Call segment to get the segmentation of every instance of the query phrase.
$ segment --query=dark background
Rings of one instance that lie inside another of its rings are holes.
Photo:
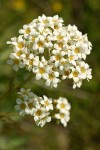
[[[100,0],[37,0],[0,0],[0,150],[64,150],[100,150],[100,59],[99,61],[100,55]],[[93,49],[91,54],[87,58],[86,62],[89,63],[92,69],[93,79],[89,82],[84,80],[81,88],[73,90],[72,87],[72,81],[67,80],[63,82],[59,85],[57,89],[44,87],[44,81],[37,81],[26,71],[24,69],[17,72],[13,71],[12,67],[6,64],[8,57],[12,50],[6,43],[10,38],[18,35],[18,30],[25,24],[29,23],[40,15],[41,16],[43,14],[51,16],[57,14],[64,19],[65,25],[71,24],[71,25],[75,24],[83,34],[88,33],[88,37],[93,45]],[[45,94],[50,97],[54,98],[58,98],[60,96],[67,97],[72,106],[71,111],[71,119],[66,129],[61,125],[57,125],[53,122],[47,124],[42,128],[36,126],[33,120],[33,118],[28,116],[24,117],[20,117],[18,113],[14,109],[15,101],[17,97],[17,91],[21,88],[19,87],[30,88],[38,95],[41,96]]]

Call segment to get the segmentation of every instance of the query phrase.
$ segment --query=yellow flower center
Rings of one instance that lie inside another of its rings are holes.
[[[40,68],[39,71],[40,74],[44,74],[45,72],[46,71],[42,68]]]
[[[44,21],[43,19],[43,23],[46,24],[48,23],[48,20],[45,19]]]
[[[78,77],[78,74],[80,74],[76,71],[74,71],[73,74],[74,77]]]
[[[58,40],[62,40],[63,38],[63,36],[58,35],[57,38]]]
[[[47,42],[49,42],[47,38],[46,37],[45,42],[49,43]]]
[[[70,73],[69,69],[68,71],[67,69],[64,74],[66,76],[68,76]]]
[[[39,41],[38,44],[39,47],[43,47],[43,42],[41,41]]]
[[[49,78],[52,79],[54,78],[53,74],[49,74]]]
[[[61,113],[60,116],[62,118],[66,117],[65,116],[64,113]]]
[[[54,19],[51,21],[55,23],[57,21]]]
[[[17,59],[15,59],[14,62],[14,64],[19,64],[19,60]]]
[[[26,54],[26,59],[29,59],[29,54]]]
[[[65,65],[66,63],[66,61],[61,62],[62,65]]]
[[[61,49],[63,47],[63,43],[58,43],[58,45]]]
[[[42,113],[43,112],[39,109],[36,113],[37,116],[40,116]]]
[[[80,67],[82,68],[80,69],[83,74],[84,72],[85,74],[86,70],[84,67]]]
[[[56,60],[60,60],[61,58],[61,56],[60,55],[56,55]]]
[[[29,102],[31,103],[28,103],[28,106],[31,110],[33,107],[33,103]]]
[[[65,104],[61,103],[60,106],[61,108],[65,108]]]
[[[46,100],[45,103],[46,106],[50,105],[49,104],[48,100]]]
[[[74,58],[74,56],[72,55],[68,58],[71,60],[75,59]]]
[[[32,36],[32,42],[34,42],[35,38],[36,37]]]
[[[71,43],[70,42],[67,43],[70,47]]]
[[[25,109],[26,107],[27,106],[23,103],[21,103],[20,106],[21,109]]]
[[[20,51],[19,51],[15,54],[18,56],[19,56],[23,53]]]
[[[18,47],[21,48],[25,47],[24,46],[24,44],[25,43],[22,42],[18,43]]]
[[[33,65],[33,60],[30,60],[29,63],[31,65]]]
[[[58,25],[54,25],[54,29],[58,29],[59,28]]]
[[[30,29],[31,28],[27,28],[25,31],[26,34],[29,34],[31,32]]]
[[[75,48],[74,51],[76,54],[80,53],[80,49],[79,48]]]
[[[54,67],[51,69],[54,71],[56,71],[56,68]]]

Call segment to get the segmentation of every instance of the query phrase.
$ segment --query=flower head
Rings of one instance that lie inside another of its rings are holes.
[[[33,116],[35,122],[37,126],[41,126],[42,127],[48,122],[49,122],[54,118],[60,121],[64,126],[65,128],[67,125],[68,120],[69,122],[70,116],[70,109],[71,107],[66,98],[61,97],[56,100],[51,99],[53,98],[48,98],[47,96],[43,95],[43,97],[40,97],[36,95],[28,89],[26,90],[22,88],[18,93],[18,97],[19,96],[16,101],[17,105],[15,107],[16,110],[18,110],[20,115],[25,115],[25,114]]]
[[[79,87],[81,86],[84,79],[88,79],[88,80],[92,78],[91,71],[88,64],[87,65],[83,65],[83,61],[85,63],[86,56],[90,54],[92,48],[92,44],[90,43],[88,39],[87,34],[83,35],[82,34],[75,25],[72,25],[64,26],[63,21],[64,20],[57,15],[56,15],[52,17],[48,17],[44,15],[42,15],[35,19],[30,23],[23,26],[23,28],[19,30],[19,36],[17,37],[11,38],[11,40],[6,43],[12,45],[13,49],[13,51],[10,55],[10,59],[8,61],[9,64],[13,65],[13,69],[17,72],[19,68],[25,68],[29,71],[33,71],[32,72],[37,80],[43,79],[45,82],[46,86],[50,86],[56,88],[61,80],[63,80],[67,78],[73,80],[73,87]],[[86,71],[81,71],[83,70],[88,70]],[[66,72],[68,72],[68,76],[67,74]],[[85,67],[84,69],[81,68]],[[47,68],[52,68],[50,69]]]

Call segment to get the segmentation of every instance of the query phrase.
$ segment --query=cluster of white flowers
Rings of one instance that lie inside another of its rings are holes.
[[[89,42],[86,34],[84,35],[79,31],[75,25],[71,26],[72,25],[64,26],[63,21],[63,19],[58,17],[58,15],[51,17],[47,17],[43,15],[35,19],[30,23],[28,24],[23,26],[23,29],[19,30],[20,35],[17,37],[11,38],[11,41],[8,41],[7,44],[11,44],[13,47],[14,52],[10,54],[10,58],[8,61],[8,63],[13,65],[14,70],[25,67],[28,71],[32,71],[38,81],[41,78],[45,80],[45,82],[46,86],[57,87],[58,83],[67,78],[73,80],[73,88],[80,87],[82,84],[82,80],[84,79],[88,79],[88,80],[92,78],[91,71],[88,64],[86,63],[85,62],[86,56],[90,54],[92,47],[92,46],[91,42]]]
[[[34,121],[35,121],[37,126],[39,126],[43,127],[46,123],[46,122],[50,122],[52,118],[58,119],[64,126],[65,128],[67,125],[68,120],[69,122],[70,116],[69,118],[70,112],[69,113],[70,109],[70,105],[67,100],[66,98],[60,97],[59,99],[55,100],[53,100],[44,95],[43,97],[39,97],[32,92],[31,91],[30,89],[24,90],[26,89],[21,88],[21,89],[18,93],[19,96],[18,97],[16,100],[17,105],[15,107],[16,110],[18,110],[20,115],[23,115],[28,114],[34,117]]]
[[[55,100],[56,105],[56,109],[55,112],[56,112],[54,116],[55,116],[55,118],[59,120],[64,126],[65,128],[67,125],[68,120],[69,122],[70,116],[69,117],[70,113],[69,112],[71,107],[66,98],[60,97],[59,99]]]

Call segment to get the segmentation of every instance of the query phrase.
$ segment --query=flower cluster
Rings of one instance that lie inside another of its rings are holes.
[[[69,118],[70,112],[69,114],[70,109],[70,105],[67,100],[66,98],[60,97],[59,99],[55,100],[53,100],[44,95],[43,97],[39,97],[32,92],[28,89],[26,90],[22,88],[18,93],[19,96],[18,97],[16,100],[17,105],[15,107],[16,110],[18,110],[20,115],[23,115],[28,114],[34,117],[34,121],[35,121],[37,126],[39,126],[43,127],[46,123],[46,122],[50,122],[52,118],[54,119],[58,119],[64,126],[65,128],[67,125],[68,120],[69,122],[70,116]]]
[[[91,71],[88,64],[86,63],[85,62],[86,56],[90,54],[92,47],[92,46],[91,42],[89,42],[86,34],[84,35],[79,31],[75,25],[71,25],[65,26],[63,24],[63,19],[59,17],[58,16],[58,15],[51,17],[47,17],[43,15],[35,19],[30,23],[26,25],[23,26],[23,29],[19,30],[20,35],[17,37],[11,38],[11,41],[8,41],[7,44],[11,44],[13,47],[14,52],[10,54],[10,58],[8,61],[8,63],[13,65],[14,70],[16,70],[16,71],[20,68],[25,68],[29,71],[32,71],[35,76],[37,80],[44,79],[45,81],[46,86],[57,87],[58,83],[67,78],[73,80],[73,88],[80,87],[83,79],[87,79],[88,80],[92,78]]]

